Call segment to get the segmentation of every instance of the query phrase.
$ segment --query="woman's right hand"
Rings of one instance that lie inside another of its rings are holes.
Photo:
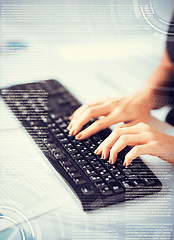
[[[69,133],[72,135],[76,135],[76,139],[84,139],[94,134],[99,131],[119,122],[123,122],[124,127],[135,125],[139,122],[147,122],[149,118],[150,114],[151,107],[148,101],[148,96],[143,93],[139,93],[134,95],[118,98],[114,98],[103,100],[102,101],[82,106],[73,113],[70,117],[70,123],[68,127]],[[84,130],[81,131],[82,127],[87,123],[93,118],[97,118],[101,117]]]

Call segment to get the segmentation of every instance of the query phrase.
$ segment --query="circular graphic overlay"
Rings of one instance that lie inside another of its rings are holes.
[[[0,205],[0,239],[6,239],[17,240],[15,239],[22,240],[33,240],[34,238],[34,232],[32,226],[29,221],[24,215],[21,211],[19,211],[17,207],[13,207],[6,205]]]
[[[165,1],[161,0],[143,0],[137,1],[139,0],[134,0],[134,10],[137,16],[142,17],[143,17],[153,30],[166,36],[167,32],[168,34],[168,30],[170,23],[171,9],[173,9],[174,5],[172,0]],[[169,33],[169,35],[174,36],[174,34],[173,33]]]

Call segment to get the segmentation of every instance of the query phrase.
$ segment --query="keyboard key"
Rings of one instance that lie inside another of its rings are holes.
[[[92,169],[88,169],[86,170],[85,171],[86,175],[91,176],[98,176],[98,174]]]
[[[111,164],[107,161],[104,160],[103,163],[106,167],[109,167]]]
[[[137,179],[135,180],[131,180],[134,185],[134,186],[141,187],[139,186],[144,186],[145,184],[141,179]]]
[[[72,156],[73,158],[77,160],[78,159],[84,159],[83,155],[79,153],[74,153]]]
[[[70,166],[68,167],[72,166],[72,164],[70,160],[66,159],[67,160],[60,160],[59,162],[63,167],[67,167]]]
[[[106,169],[103,169],[98,171],[101,175],[103,175],[107,172]]]
[[[88,162],[84,159],[75,159],[75,161],[80,167],[82,165],[83,167],[85,163],[87,166]]]
[[[97,159],[98,158],[96,158],[92,156],[93,157],[88,158],[88,160],[94,167],[99,165],[97,164],[101,164],[100,163]]]
[[[127,180],[120,180],[120,182],[125,189],[132,188],[133,187],[133,183],[131,181]]]
[[[112,176],[108,173],[106,174],[104,174],[103,177],[107,183],[109,181],[112,179]]]
[[[81,173],[80,175],[78,171],[75,172],[68,172],[71,178],[80,178],[81,177]]]
[[[155,181],[153,179],[147,178],[143,178],[142,180],[145,184],[145,185],[149,186],[155,184]]]
[[[86,183],[86,180],[85,179],[81,177],[82,178],[73,178],[73,181],[78,185],[82,185]]]
[[[69,143],[64,144],[64,148],[66,149],[70,148],[74,148],[73,147],[72,143],[67,142]]]
[[[54,128],[50,129],[53,134],[60,134],[61,132],[59,128]]]
[[[96,170],[99,170],[97,171],[105,169],[101,163],[100,162],[95,166],[94,166]]]
[[[56,128],[56,124],[54,123],[50,123],[46,126],[48,126],[48,128],[53,129],[51,128]]]
[[[105,196],[113,195],[113,192],[107,187],[103,189],[100,189],[101,194]]]
[[[95,183],[95,186],[100,190],[101,189],[108,188],[108,185],[102,181],[99,181]]]
[[[61,139],[61,138],[65,138],[65,135],[62,133],[58,133],[57,135],[56,133],[56,138]]]
[[[114,192],[118,194],[119,193],[124,193],[124,191],[123,187],[121,187],[118,183],[114,182],[111,182],[110,184],[112,189],[113,189]]]
[[[81,152],[83,152],[87,150],[88,150],[86,146],[82,145],[84,144],[82,142],[78,148]]]
[[[70,173],[75,172],[76,172],[77,169],[71,164],[70,166],[65,166],[65,170]]]
[[[67,156],[63,154],[65,153],[60,152],[56,152],[55,151],[54,156],[56,159],[56,160],[65,159],[66,157]]]
[[[113,171],[117,169],[115,165],[113,165],[109,164],[108,167],[108,168],[111,172],[115,172]]]
[[[59,127],[59,124],[63,123],[63,119],[60,117],[56,119],[55,122]]]
[[[50,117],[43,115],[42,114],[41,118],[43,122],[48,124],[51,123],[52,123],[52,119]]]
[[[117,170],[112,171],[112,173],[117,180],[124,179],[125,177],[120,171],[116,169]]]
[[[80,165],[81,169],[83,169],[83,171],[88,170],[92,170],[92,167],[88,164],[85,163],[85,164]]]
[[[93,158],[93,153],[92,153],[88,151],[87,150],[84,154],[85,158],[89,159],[89,161],[92,156]]]
[[[68,144],[69,142],[68,138],[64,137],[65,138],[62,138],[59,140],[61,144]]]
[[[82,193],[87,196],[94,195],[95,193],[94,189],[91,187],[83,187],[85,188],[81,188]]]
[[[103,182],[102,178],[99,176],[91,176],[89,177],[92,182],[94,183],[101,182],[99,181]]]
[[[78,153],[78,151],[74,148],[66,148],[66,151],[73,156],[73,155]]]
[[[62,132],[68,134],[69,130],[68,132],[68,129],[64,128],[63,130],[62,128]]]
[[[67,128],[68,125],[64,122],[63,122],[58,126],[62,129]]]

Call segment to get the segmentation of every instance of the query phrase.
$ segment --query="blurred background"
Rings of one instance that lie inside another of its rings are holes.
[[[173,5],[172,0],[140,0],[142,1],[134,0],[88,0],[84,1],[76,0],[41,0],[1,0],[1,69],[0,74],[1,78],[0,82],[1,86],[8,85],[18,82],[55,78],[62,80],[69,79],[67,86],[73,81],[75,74],[75,83],[70,86],[74,88],[86,80],[89,81],[92,76],[100,82],[109,84],[120,92],[125,93],[136,90],[149,76],[154,69],[158,64],[165,46],[166,34],[171,17]],[[89,77],[83,81],[83,77],[88,73]]]
[[[87,0],[83,1],[79,0],[41,0],[1,0],[1,23],[0,27],[1,35],[0,43],[1,55],[0,62],[1,66],[0,77],[0,87],[23,82],[34,81],[53,78],[60,80],[78,96],[83,103],[89,102],[113,95],[126,94],[133,92],[140,88],[148,78],[159,63],[165,46],[166,35],[173,10],[173,1],[171,0],[104,0]],[[85,89],[93,91],[93,94],[84,95],[79,89]],[[112,91],[105,91],[106,84]],[[97,94],[100,86],[102,94]]]

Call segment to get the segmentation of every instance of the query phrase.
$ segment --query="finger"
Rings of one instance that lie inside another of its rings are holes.
[[[71,120],[69,125],[70,125],[72,120],[76,117],[77,117],[83,112],[86,107],[86,105],[83,105],[76,110],[75,111],[69,118]],[[68,127],[69,127],[69,126],[68,125]]]
[[[85,106],[84,105],[80,107],[69,117],[70,122],[67,128],[69,130],[70,130],[72,123],[71,125],[72,120],[76,115],[77,117],[79,113],[80,114],[83,110]]]
[[[135,125],[126,127],[122,126],[120,126],[121,129],[125,129],[124,130],[125,135],[126,133],[130,134],[130,133],[134,134],[132,133],[138,133],[136,134],[140,133],[145,132],[143,133],[147,132],[146,133],[151,131],[153,130],[151,126],[145,123],[141,122],[140,122]]]
[[[101,152],[96,154],[101,154],[102,153],[104,157],[105,160],[109,155],[109,152],[111,148],[120,137],[125,134],[137,134],[141,133],[139,129],[141,127],[137,126],[135,127],[119,127],[113,130],[111,134],[99,145],[95,152],[95,153],[98,152],[96,151]],[[99,149],[100,151],[98,151]]]
[[[109,110],[104,105],[101,105],[93,107],[87,109],[81,113],[81,115],[76,118],[72,119],[70,126],[71,135],[73,133],[74,135],[78,133],[84,125],[88,122],[93,118],[95,118],[100,117],[100,116],[109,114]]]
[[[101,100],[103,101],[99,101],[86,105],[84,105],[77,109],[70,117],[72,120],[76,115],[76,118],[79,114],[80,116],[80,114],[85,108],[90,107],[91,107],[102,104],[105,100]]]
[[[80,132],[80,133],[76,135],[76,139],[81,140],[87,138],[92,135],[103,129],[104,129],[110,126],[111,124],[112,126],[112,118],[111,120],[110,115],[109,115],[105,117],[96,121],[93,123],[88,127],[84,130]]]
[[[142,155],[152,154],[151,153],[152,150],[153,152],[153,145],[149,144],[145,144],[137,146],[134,147],[126,154],[124,162],[124,165],[127,166],[135,159],[139,156]]]
[[[126,135],[122,135],[115,143],[112,148],[110,152],[110,158],[109,160],[111,164],[115,163],[118,153],[122,150],[127,146],[130,145],[128,146],[133,146],[143,144],[147,142],[147,135],[145,134],[124,134]]]
[[[102,149],[103,147],[110,148],[112,147],[114,143],[118,140],[121,135],[128,134],[137,134],[141,133],[141,124],[134,126],[126,127],[120,126],[113,130],[111,134],[102,142],[98,148]]]
[[[85,105],[82,106],[74,112],[71,116],[71,121],[68,127],[69,130],[72,126],[73,125],[73,121],[75,122],[78,118],[79,116],[83,114],[83,112],[84,112],[89,109],[95,106],[97,106],[101,104],[102,104],[103,101],[99,101],[101,102],[97,102],[93,104]]]
[[[68,130],[70,130],[73,126],[76,121],[80,119],[78,118],[87,111],[88,113],[88,110],[90,115],[90,111],[99,111],[98,109],[102,108],[101,109],[101,113],[93,117],[105,116],[111,112],[110,105],[111,105],[110,101],[104,100],[101,101],[97,102],[93,104],[85,105],[78,109],[76,111],[71,117],[71,121],[68,127]],[[116,111],[112,112],[112,116],[114,120],[113,123],[117,123],[122,121],[125,119],[120,118],[120,114],[119,109],[116,113]],[[97,109],[94,109],[95,108]]]
[[[102,158],[104,159],[108,158],[109,154],[111,148],[118,139],[121,133],[119,132],[122,131],[120,128],[116,128],[116,129],[112,131],[112,132],[98,147],[95,151],[94,153],[97,154],[97,155],[102,153]]]

